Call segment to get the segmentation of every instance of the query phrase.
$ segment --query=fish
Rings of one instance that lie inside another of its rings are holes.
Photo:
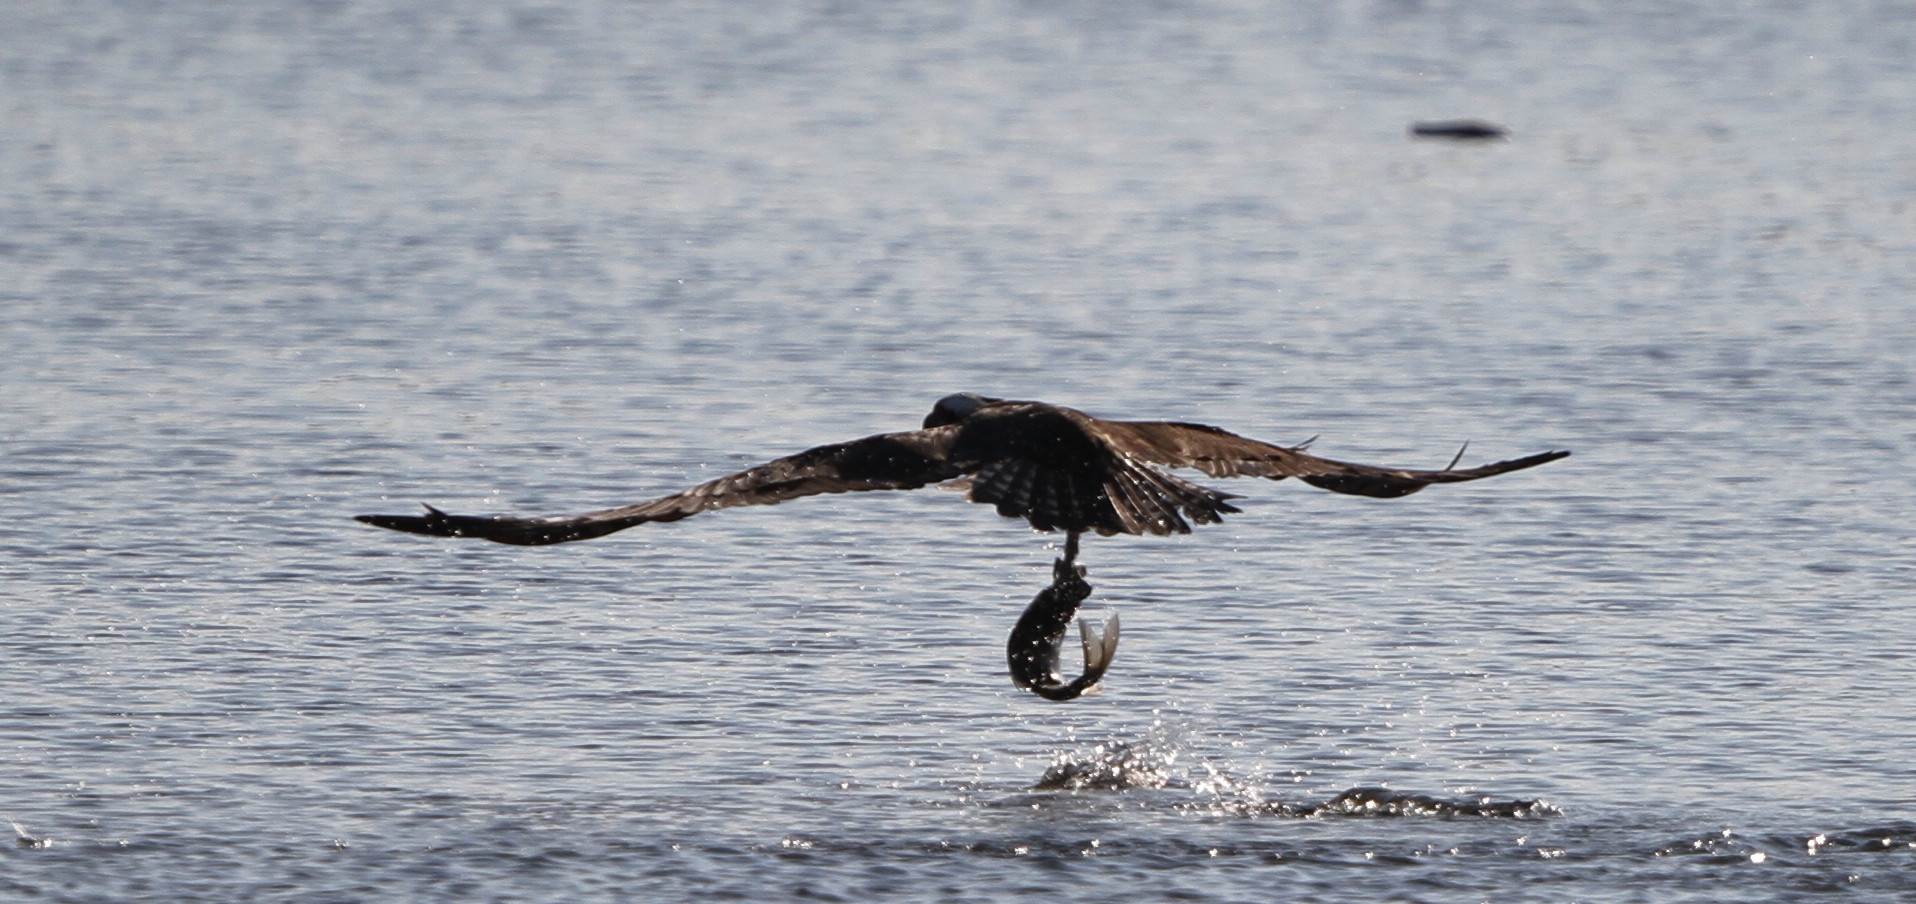
[[[1097,693],[1100,682],[1114,659],[1120,636],[1120,620],[1114,612],[1099,630],[1087,619],[1078,619],[1085,667],[1078,677],[1066,682],[1060,670],[1061,649],[1069,627],[1081,604],[1090,596],[1093,588],[1086,580],[1086,567],[1060,558],[1054,562],[1053,582],[1032,600],[1010,634],[1007,644],[1009,671],[1015,685],[1048,700],[1063,701]]]

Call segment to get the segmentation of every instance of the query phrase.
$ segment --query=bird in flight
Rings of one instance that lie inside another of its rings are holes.
[[[960,393],[940,399],[919,430],[884,434],[812,448],[654,500],[579,515],[536,517],[453,515],[427,505],[425,515],[359,515],[358,521],[394,530],[435,536],[479,538],[513,545],[545,545],[595,538],[647,523],[675,521],[710,510],[777,503],[810,495],[872,490],[904,490],[959,481],[970,501],[993,505],[1001,516],[1026,519],[1035,530],[1066,532],[1066,561],[1075,561],[1079,536],[1090,531],[1102,536],[1189,533],[1192,523],[1209,524],[1240,510],[1227,501],[1239,497],[1192,483],[1165,469],[1193,469],[1211,477],[1295,478],[1333,492],[1383,498],[1403,497],[1432,484],[1470,481],[1532,467],[1568,456],[1569,451],[1554,451],[1463,469],[1415,470],[1340,462],[1305,453],[1307,443],[1284,448],[1210,426],[1181,422],[1104,420],[1067,407]]]
[[[1571,454],[1557,450],[1465,469],[1415,470],[1346,463],[1307,454],[1306,443],[1286,448],[1193,423],[1105,420],[1062,406],[960,393],[941,398],[917,431],[890,433],[812,448],[654,500],[580,515],[535,517],[452,515],[428,505],[425,515],[359,515],[356,520],[384,528],[433,536],[470,537],[517,545],[543,545],[590,539],[648,523],[674,521],[716,509],[776,503],[810,495],[871,490],[904,490],[939,484],[963,486],[970,501],[993,505],[1000,515],[1025,519],[1037,531],[1065,531],[1063,557],[1055,562],[1053,584],[1034,599],[1012,632],[1006,655],[1015,684],[1051,700],[1067,700],[1093,691],[1115,655],[1119,632],[1115,615],[1101,632],[1081,621],[1086,670],[1069,683],[1057,672],[1058,653],[1071,620],[1091,590],[1076,559],[1083,533],[1170,535],[1241,511],[1227,501],[1239,497],[1186,481],[1166,469],[1191,469],[1212,477],[1291,478],[1338,493],[1387,498],[1409,495],[1431,484],[1470,481],[1544,464]]]

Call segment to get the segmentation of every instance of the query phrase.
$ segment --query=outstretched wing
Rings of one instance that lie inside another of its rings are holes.
[[[816,447],[652,501],[580,515],[528,518],[505,516],[478,517],[447,514],[428,505],[426,516],[360,515],[355,520],[390,529],[436,536],[473,537],[517,545],[543,545],[594,538],[645,523],[676,521],[704,511],[739,506],[772,504],[802,496],[869,490],[914,489],[960,476],[962,471],[950,462],[950,448],[957,426],[902,433],[882,434],[848,442]]]
[[[1406,496],[1431,484],[1470,481],[1532,467],[1568,456],[1569,451],[1554,451],[1463,469],[1424,470],[1387,468],[1325,459],[1305,453],[1302,446],[1282,447],[1243,437],[1215,427],[1191,423],[1099,421],[1099,425],[1112,444],[1126,454],[1167,466],[1196,469],[1212,477],[1262,477],[1275,480],[1293,477],[1334,492],[1383,498]]]

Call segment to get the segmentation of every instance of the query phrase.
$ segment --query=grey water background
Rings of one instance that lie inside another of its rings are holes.
[[[1916,210],[1916,14],[1902,4],[1144,3],[83,3],[10,3],[0,38],[0,650],[0,810],[22,837],[0,850],[0,897],[44,901],[1259,900],[1916,901],[1916,615],[1910,611]],[[1016,692],[1004,675],[1003,634],[1047,576],[1052,540],[945,491],[815,498],[537,550],[399,536],[349,521],[362,511],[575,512],[638,500],[811,445],[914,426],[937,396],[961,390],[1056,401],[1113,417],[1193,419],[1350,460],[1432,467],[1570,447],[1576,456],[1537,470],[1385,502],[1236,480],[1245,513],[1188,537],[1092,539],[1084,550],[1099,608],[1122,611],[1127,634],[1103,695],[1059,706]],[[1531,819],[1283,815],[1370,785],[1446,799],[1544,800],[1562,812]],[[1030,791],[1053,764],[1101,764],[1123,749],[1154,764],[1134,790]],[[1412,120],[1480,115],[1513,129],[1501,143],[1411,141]]]

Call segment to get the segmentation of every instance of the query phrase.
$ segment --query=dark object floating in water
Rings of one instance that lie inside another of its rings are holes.
[[[1443,138],[1457,140],[1488,140],[1506,138],[1508,133],[1503,127],[1482,120],[1472,119],[1427,121],[1414,123],[1410,128],[1410,136],[1422,138]]]
[[[1387,468],[1318,458],[1303,451],[1309,442],[1285,448],[1193,423],[1103,420],[1070,408],[1031,401],[1007,401],[962,392],[941,399],[917,431],[890,433],[813,448],[655,500],[580,515],[543,517],[453,515],[427,505],[427,515],[359,515],[356,520],[380,527],[433,536],[478,538],[515,545],[542,545],[590,539],[646,523],[674,521],[715,509],[776,503],[805,496],[853,491],[913,489],[951,481],[967,489],[969,501],[993,505],[1002,516],[1026,519],[1035,530],[1067,532],[1063,568],[1075,565],[1078,537],[1089,530],[1102,536],[1189,533],[1192,521],[1207,525],[1240,510],[1225,501],[1237,497],[1188,482],[1163,468],[1191,468],[1212,477],[1295,478],[1338,493],[1384,498],[1404,497],[1432,484],[1470,481],[1536,466],[1568,456],[1569,451],[1552,451],[1465,469],[1424,470]],[[1052,602],[1038,607],[1042,613],[1062,607],[1055,579]]]
[[[1062,701],[1093,693],[1115,655],[1120,633],[1118,617],[1113,613],[1101,632],[1084,619],[1079,621],[1085,665],[1081,676],[1066,683],[1059,669],[1060,649],[1077,609],[1093,590],[1085,580],[1085,566],[1073,564],[1074,548],[1054,563],[1054,582],[1038,594],[1021,617],[1007,641],[1007,656],[1010,673],[1016,686],[1050,700]]]

